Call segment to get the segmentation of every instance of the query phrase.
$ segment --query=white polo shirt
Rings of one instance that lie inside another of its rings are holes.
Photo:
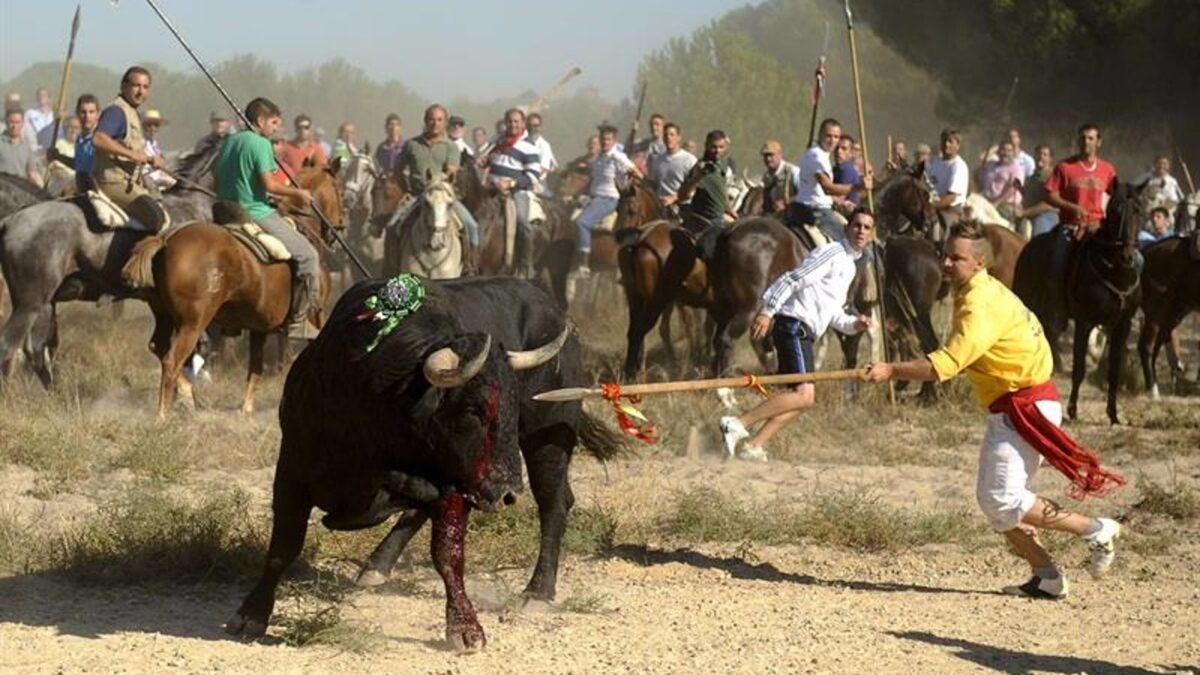
[[[952,191],[956,197],[951,205],[955,207],[964,205],[969,191],[969,176],[970,172],[967,164],[959,155],[949,160],[938,157],[929,164],[928,171],[934,190],[935,196],[939,199]]]
[[[815,210],[824,210],[831,209],[833,205],[833,200],[831,196],[826,194],[817,178],[817,174],[823,174],[831,180],[833,175],[830,153],[824,150],[817,144],[809,148],[798,163],[798,174],[794,202],[803,204]]]

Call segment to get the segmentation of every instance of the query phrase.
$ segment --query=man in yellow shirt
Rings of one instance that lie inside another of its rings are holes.
[[[921,359],[898,363],[877,363],[868,367],[867,380],[880,383],[891,379],[945,381],[963,372],[973,386],[979,404],[990,411],[978,462],[977,501],[992,527],[1003,534],[1032,567],[1033,577],[1025,583],[1004,588],[1006,593],[1044,599],[1063,599],[1068,591],[1066,578],[1036,537],[1037,527],[1068,532],[1084,537],[1092,551],[1090,571],[1097,579],[1106,573],[1115,555],[1114,543],[1121,526],[1110,518],[1091,518],[1068,511],[1047,498],[1036,495],[1028,488],[1043,458],[1073,481],[1072,496],[1095,495],[1126,482],[1123,478],[1100,467],[1097,457],[1077,444],[1060,429],[1062,410],[1052,378],[1051,349],[1036,318],[1009,289],[985,272],[991,252],[978,222],[963,222],[951,227],[941,267],[954,288],[953,330],[943,347]]]

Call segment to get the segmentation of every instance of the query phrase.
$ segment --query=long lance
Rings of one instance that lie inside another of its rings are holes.
[[[827,73],[826,66],[829,32],[829,25],[826,21],[824,28],[823,46],[815,73],[815,77],[809,134],[806,148],[812,147],[815,141],[816,127],[820,101],[824,93]]]
[[[643,111],[648,85],[644,80],[640,94],[634,121],[631,127],[625,149],[627,154],[632,154],[638,128]]]
[[[58,138],[62,121],[66,114],[66,107],[67,93],[70,77],[74,51],[81,20],[81,6],[78,4],[72,21],[70,38],[59,90],[53,132],[47,151],[47,157],[49,157]],[[47,172],[47,183],[49,179],[49,172]]]
[[[849,0],[845,0],[844,4],[851,57],[853,81],[861,146],[863,155],[864,171],[870,171],[869,148],[865,123],[864,107],[863,106],[853,18]],[[880,272],[880,257],[882,250],[875,246],[872,265],[872,269],[879,298],[879,308],[881,324],[880,331],[882,336],[885,360],[891,361],[890,350],[887,337],[886,292],[882,284],[882,276]],[[866,194],[868,210],[874,215],[873,190],[869,188]],[[893,383],[889,382],[889,401],[895,405],[895,388]]]
[[[1196,187],[1188,166],[1179,148],[1176,149],[1177,160],[1183,172],[1186,182],[1188,186],[1189,196],[1196,192]]]
[[[155,0],[146,0],[148,4],[219,93],[245,127],[249,129],[254,127],[229,95],[159,7]],[[310,201],[309,206],[327,232],[331,233],[334,238],[346,253],[363,277],[368,279],[371,275],[364,264],[322,212],[314,201]],[[290,170],[281,163],[279,167],[293,187],[300,187]]]
[[[534,401],[553,402],[570,401],[609,396],[615,391],[619,397],[710,390],[714,389],[764,385],[786,385],[835,381],[865,381],[867,372],[864,368],[821,372],[733,377],[627,385],[615,390],[607,386],[590,388],[584,387],[563,388],[540,393],[533,396]]]

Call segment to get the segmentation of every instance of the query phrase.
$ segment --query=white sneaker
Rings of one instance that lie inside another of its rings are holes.
[[[1003,594],[1020,596],[1035,599],[1059,600],[1067,598],[1068,592],[1068,586],[1065,575],[1061,574],[1057,579],[1047,580],[1034,575],[1025,583],[1018,585],[1007,586],[1003,588]]]
[[[746,444],[738,455],[738,458],[743,460],[764,463],[768,461],[768,455],[763,448]]]
[[[1100,531],[1086,537],[1091,553],[1091,557],[1088,568],[1093,577],[1099,579],[1106,575],[1115,557],[1115,541],[1121,534],[1121,525],[1114,520],[1107,518],[1097,518],[1101,525]]]
[[[737,444],[740,440],[747,438],[750,434],[736,416],[722,416],[719,421],[719,427],[723,435],[723,439],[725,454],[727,458],[734,458]]]

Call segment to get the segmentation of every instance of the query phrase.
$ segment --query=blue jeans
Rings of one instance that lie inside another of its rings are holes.
[[[616,210],[619,200],[614,197],[597,196],[590,199],[576,219],[578,234],[577,249],[581,251],[591,251],[592,231],[603,219]]]
[[[472,247],[479,247],[479,225],[470,212],[460,201],[456,200],[452,204],[452,208],[454,212],[458,217],[464,228],[468,244]]]

